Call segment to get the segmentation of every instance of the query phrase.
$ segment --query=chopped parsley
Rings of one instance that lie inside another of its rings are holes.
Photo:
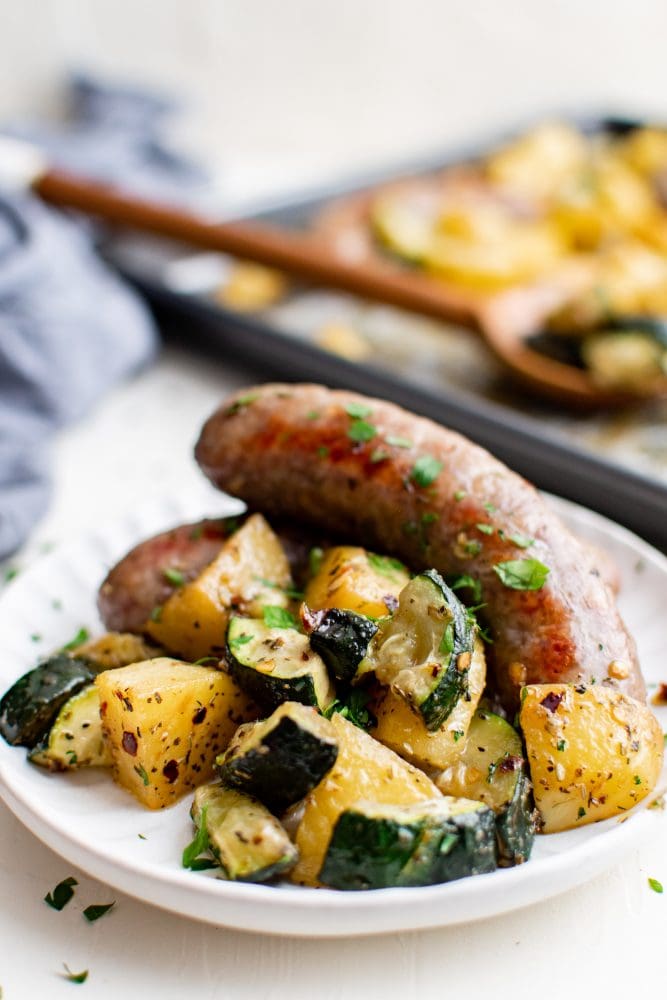
[[[642,780],[640,776],[638,775],[634,775],[633,780],[635,785],[637,785],[637,786],[642,784]]]
[[[473,556],[477,555],[481,552],[482,546],[480,542],[476,540],[472,540],[466,542],[463,547],[466,554]]]
[[[78,881],[73,877],[68,877],[56,885],[53,891],[46,894],[44,901],[52,908],[60,912],[74,896],[74,887],[78,885]]]
[[[6,584],[10,582],[17,577],[20,571],[18,567],[12,566],[5,571],[4,576],[4,580]]]
[[[162,605],[156,605],[151,611],[150,616],[150,620],[156,623],[160,622],[162,618],[162,612],[163,610]]]
[[[362,419],[355,419],[348,429],[347,436],[353,441],[357,443],[366,443],[373,439],[377,434],[377,430],[375,426]]]
[[[562,738],[558,740],[557,745],[557,750],[560,752],[564,752],[567,746],[567,741],[563,738]]]
[[[489,535],[493,534],[495,529],[493,525],[486,523],[477,523],[476,526],[477,529],[484,534]]]
[[[182,857],[182,867],[193,869],[193,865],[200,856],[209,850],[209,841],[206,823],[206,819],[208,808],[206,804],[201,810],[198,822],[198,828],[195,836],[191,843],[183,850]]]
[[[184,574],[179,569],[169,567],[163,570],[163,575],[167,582],[177,587],[183,586],[185,582]]]
[[[84,627],[81,627],[73,638],[67,643],[61,647],[61,651],[64,652],[73,650],[88,640],[90,636],[88,629]]]
[[[35,643],[42,641],[42,635],[38,633],[33,633],[30,637],[31,641]]]
[[[481,602],[482,596],[482,587],[480,581],[468,574],[463,574],[452,580],[449,584],[450,588],[455,591],[462,589],[469,589],[472,593],[473,603],[477,605]]]
[[[87,980],[89,973],[87,969],[77,973],[72,972],[69,968],[66,963],[63,963],[64,973],[62,974],[64,978],[73,983],[82,984]]]
[[[329,708],[323,714],[329,720],[335,712],[362,730],[367,731],[374,726],[377,721],[367,707],[370,697],[370,693],[360,688],[355,688],[343,699],[336,698]]]
[[[148,787],[150,783],[148,775],[143,765],[139,764],[134,766],[134,770],[142,780],[144,786]]]
[[[467,494],[465,490],[457,490],[454,494],[454,501],[459,502],[465,498]]]
[[[495,513],[497,508],[492,502],[487,501],[483,505],[484,509],[490,514]]]
[[[395,580],[396,572],[401,573],[405,572],[405,566],[398,560],[394,558],[367,552],[367,560],[370,566],[379,574]]]
[[[229,416],[234,415],[255,401],[258,397],[258,393],[250,393],[240,397],[231,404],[226,411],[226,415]]]
[[[663,894],[663,887],[662,883],[658,880],[654,878],[648,877],[648,884],[653,891],[659,894]]]
[[[279,606],[271,605],[265,605],[263,608],[263,620],[265,625],[270,628],[286,628],[298,629],[298,624],[294,616],[287,610]]]
[[[439,647],[439,652],[443,654],[452,653],[454,649],[454,622],[449,622],[445,629]]]
[[[83,915],[88,922],[94,922],[103,916],[115,906],[115,901],[108,904],[91,904],[83,910]]]
[[[319,445],[317,449],[317,456],[324,458],[328,457],[329,453],[329,448],[323,445]]]
[[[235,649],[246,644],[252,640],[252,636],[244,633],[240,635],[229,640],[228,643],[231,649]]]
[[[310,574],[313,576],[317,575],[321,567],[324,554],[324,550],[318,546],[310,548],[309,555],[309,566]]]
[[[454,730],[453,733],[453,737],[455,742],[458,742],[464,735],[464,731],[462,730]]]
[[[428,525],[438,520],[439,516],[436,512],[426,512],[421,515],[421,521],[423,525]]]
[[[550,569],[536,559],[520,559],[501,562],[492,567],[504,585],[511,589],[527,591],[539,590],[544,586]]]
[[[418,486],[424,488],[430,486],[437,478],[443,467],[443,463],[433,457],[425,454],[417,459],[410,474],[410,479]]]
[[[370,460],[371,464],[377,464],[386,460],[391,457],[389,452],[385,449],[379,447],[374,449],[370,456]]]
[[[520,533],[514,533],[514,534],[507,536],[509,541],[513,542],[513,544],[522,549],[528,548],[534,544],[535,544],[535,540],[527,536]]]
[[[577,820],[582,818],[586,815],[586,811],[584,807],[580,806],[578,810],[577,816]]]
[[[387,436],[385,439],[387,443],[391,446],[406,449],[413,447],[413,443],[410,439],[398,436]]]
[[[320,416],[320,412],[316,410],[310,410],[306,415],[306,419],[310,421],[317,420]]]
[[[346,405],[345,410],[348,415],[352,418],[362,420],[372,415],[372,408],[362,403],[353,402]]]

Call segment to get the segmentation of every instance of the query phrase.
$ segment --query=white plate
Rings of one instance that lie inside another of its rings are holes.
[[[664,812],[639,807],[622,822],[611,820],[561,834],[538,838],[530,862],[522,866],[433,887],[349,893],[284,886],[274,887],[225,882],[206,872],[193,873],[180,867],[181,849],[193,838],[186,800],[166,811],[148,812],[113,784],[104,771],[52,776],[27,762],[24,750],[9,747],[0,739],[0,791],[7,804],[27,827],[57,852],[92,875],[129,894],[153,904],[202,921],[248,930],[303,936],[346,936],[448,925],[496,915],[557,894],[588,879],[616,861],[630,847],[663,828]],[[132,515],[50,554],[9,586],[0,601],[0,691],[34,663],[41,653],[64,643],[83,625],[100,630],[95,608],[95,591],[108,567],[136,541],[173,524],[209,513],[198,498],[167,503]],[[555,498],[553,502],[573,529],[608,551],[622,571],[621,610],[638,643],[643,669],[648,683],[664,680],[664,624],[667,619],[667,559],[635,537],[602,517]]]

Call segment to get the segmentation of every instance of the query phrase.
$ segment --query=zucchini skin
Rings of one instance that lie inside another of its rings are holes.
[[[264,882],[290,869],[298,859],[298,852],[284,828],[262,803],[251,797],[220,785],[205,785],[197,788],[190,814],[196,827],[200,829],[203,810],[206,809],[206,826],[210,851],[224,871],[227,878],[234,881]]]
[[[504,867],[525,863],[530,857],[536,833],[536,813],[531,783],[523,765],[515,786],[513,797],[496,815],[496,831],[498,843],[499,865]]]
[[[468,669],[474,646],[475,628],[465,607],[436,570],[431,569],[421,574],[428,579],[441,591],[452,614],[453,636],[453,645],[447,666],[428,698],[421,704],[420,708],[426,727],[432,731],[439,729],[449,716],[460,698],[468,696]],[[468,656],[468,667],[461,669],[459,665],[459,656]]]
[[[335,680],[345,683],[351,682],[355,675],[359,664],[365,655],[370,642],[378,630],[377,624],[359,613],[347,610],[332,608],[327,611],[319,624],[310,634],[310,642],[312,649],[322,658]]]
[[[64,703],[46,736],[28,753],[28,759],[34,764],[53,771],[62,771],[95,766],[112,766],[111,750],[105,740],[100,713],[99,693],[95,685],[91,684],[83,688]]]
[[[355,808],[345,811],[340,817],[334,829],[319,879],[324,885],[341,890],[361,890],[394,887],[415,887],[442,883],[496,870],[497,865],[494,815],[488,807],[482,806],[474,811],[445,818],[423,818],[410,822],[370,816]]]
[[[280,814],[311,791],[333,767],[338,755],[338,746],[334,740],[323,738],[299,725],[289,714],[285,714],[262,737],[258,745],[244,749],[244,734],[238,731],[227,751],[216,759],[216,767],[224,784],[256,798],[276,814]],[[249,738],[258,724],[251,724],[246,727]],[[322,726],[328,726],[326,720],[317,717]]]
[[[68,656],[64,653],[53,656],[19,678],[0,700],[0,734],[11,745],[34,748],[47,734],[60,710],[69,699],[94,680],[96,670],[88,660]]]
[[[232,617],[227,630],[227,661],[231,674],[243,691],[269,714],[286,701],[298,702],[324,710],[334,701],[334,690],[324,664],[318,655],[311,649],[306,636],[285,628],[267,628],[256,620]],[[303,670],[292,675],[281,676],[280,669],[272,666],[270,670],[263,671],[259,668],[263,660],[260,654],[255,664],[249,662],[251,645],[242,645],[235,650],[237,632],[251,634],[254,628],[269,650],[274,648],[272,642],[297,643],[298,648],[287,652],[282,645],[276,648],[276,661],[284,657],[286,666],[296,663]]]

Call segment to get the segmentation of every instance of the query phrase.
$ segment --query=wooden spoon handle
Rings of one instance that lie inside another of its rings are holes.
[[[441,319],[460,322],[477,328],[477,311],[468,297],[422,275],[408,274],[390,265],[365,259],[361,262],[321,236],[247,221],[213,222],[188,211],[141,199],[100,183],[88,181],[61,171],[49,170],[33,182],[33,189],[45,200],[58,206],[76,209],[114,224],[179,240],[210,250],[224,252],[283,270],[300,278]]]

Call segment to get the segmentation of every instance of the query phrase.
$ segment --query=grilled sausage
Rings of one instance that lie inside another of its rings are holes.
[[[516,707],[519,689],[524,683],[605,681],[642,700],[646,696],[634,644],[618,614],[612,593],[602,577],[593,552],[568,531],[535,488],[486,452],[460,435],[385,402],[318,386],[273,384],[239,392],[214,413],[203,428],[194,453],[204,472],[215,485],[269,516],[286,516],[404,559],[415,570],[433,566],[446,576],[470,575],[481,584],[484,606],[478,614],[494,640],[487,653],[499,696],[508,709]],[[547,580],[540,586],[538,567],[532,560],[548,568]],[[536,586],[540,589],[513,589],[517,586]],[[501,566],[521,560],[518,567]]]
[[[135,546],[109,573],[100,587],[98,598],[98,608],[104,625],[111,631],[142,632],[154,609],[162,605],[181,584],[170,581],[170,571],[177,570],[185,583],[191,581],[217,556],[223,543],[247,515],[238,517],[205,519],[195,523],[182,525],[153,537]],[[286,554],[294,581],[299,587],[306,581],[310,548],[314,545],[326,545],[329,541],[320,535],[312,535],[301,526],[275,520],[272,526],[277,532]]]
[[[178,587],[169,580],[169,570],[177,570],[187,582],[194,579],[215,557],[234,526],[238,523],[238,518],[206,519],[193,524],[185,524],[144,541],[131,550],[109,573],[100,587],[98,598],[98,610],[106,628],[113,631],[140,632],[155,608],[163,604]]]

